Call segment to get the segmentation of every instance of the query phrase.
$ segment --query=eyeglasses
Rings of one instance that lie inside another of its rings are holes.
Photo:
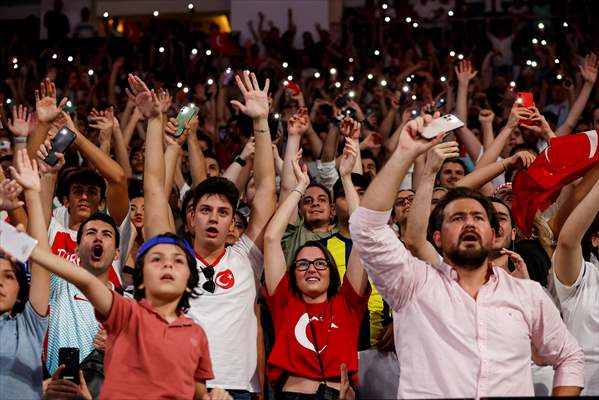
[[[400,197],[396,199],[395,203],[400,206],[404,206],[412,203],[414,199],[414,196],[409,196],[407,197]]]
[[[325,270],[329,267],[329,262],[325,259],[320,258],[313,260],[308,260],[302,259],[295,261],[295,269],[299,271],[307,271],[312,264],[315,268],[315,269],[320,271]]]
[[[204,268],[201,268],[201,270],[207,280],[207,281],[203,283],[202,288],[207,291],[211,293],[215,293],[216,286],[214,280],[214,269],[212,266],[208,266]]]

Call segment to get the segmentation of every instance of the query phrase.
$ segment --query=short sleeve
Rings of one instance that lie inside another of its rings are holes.
[[[135,301],[127,299],[112,290],[113,299],[111,308],[108,314],[105,318],[96,312],[96,318],[102,325],[108,334],[114,335],[120,332],[122,328],[131,323],[131,318],[133,315],[134,307],[140,306]]]
[[[552,269],[556,292],[560,303],[562,303],[566,301],[575,295],[587,276],[588,276],[587,266],[586,262],[582,259],[580,268],[579,273],[575,282],[571,286],[567,286],[560,282],[555,272],[555,269]]]
[[[263,264],[263,255],[259,248],[255,244],[246,234],[243,234],[233,247],[233,251],[239,252],[242,256],[246,256],[249,260],[254,273],[255,279],[260,279],[262,274]]]
[[[278,320],[278,316],[283,312],[287,305],[289,300],[290,292],[289,273],[285,273],[285,274],[277,286],[272,295],[269,295],[266,286],[263,286],[263,294],[266,302],[272,315],[274,321]]]
[[[36,342],[42,343],[45,336],[48,325],[48,317],[41,316],[34,310],[30,302],[28,301],[25,306],[23,312],[17,316],[25,324],[27,333],[29,337],[34,337]]]
[[[366,293],[362,296],[357,293],[347,278],[347,275],[345,275],[340,289],[339,295],[341,295],[345,301],[351,314],[353,319],[360,322],[368,305],[369,298],[372,291],[371,285],[368,282]]]
[[[200,356],[196,370],[194,374],[194,378],[196,381],[205,380],[209,380],[214,379],[214,376],[209,349],[208,340],[205,333],[202,328],[198,326],[199,330],[198,333],[200,337]]]

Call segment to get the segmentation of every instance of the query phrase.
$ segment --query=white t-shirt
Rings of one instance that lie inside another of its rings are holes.
[[[599,396],[599,269],[593,264],[583,260],[578,277],[573,285],[569,287],[562,284],[553,271],[556,292],[559,299],[565,324],[578,341],[584,352],[585,364],[585,387],[580,395],[587,396]]]
[[[213,293],[203,290],[202,286],[207,280],[202,271],[198,270],[200,278],[197,290],[200,294],[196,299],[191,299],[188,316],[194,319],[204,330],[207,336],[215,379],[207,381],[207,386],[211,388],[217,387],[233,390],[246,390],[257,393],[261,391],[258,375],[257,358],[257,346],[258,322],[255,311],[263,266],[263,257],[261,252],[245,233],[233,246],[226,248],[224,254],[214,262],[214,281],[217,289]],[[202,260],[197,259],[198,268],[208,267]]]

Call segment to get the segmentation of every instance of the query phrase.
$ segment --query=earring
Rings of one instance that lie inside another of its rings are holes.
[[[138,289],[144,289],[145,288],[145,284],[143,283],[139,285]]]
[[[185,292],[190,293],[192,292],[190,288],[188,287],[186,287],[185,290]]]

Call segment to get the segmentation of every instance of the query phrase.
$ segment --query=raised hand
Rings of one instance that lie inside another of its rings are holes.
[[[0,183],[0,209],[3,210],[9,211],[23,206],[25,204],[19,200],[19,196],[23,189],[15,180],[10,179],[6,179]]]
[[[396,150],[412,153],[412,155],[417,156],[423,153],[435,145],[440,143],[447,134],[443,132],[436,137],[430,140],[425,139],[421,136],[425,127],[432,122],[434,116],[426,115],[424,117],[420,116],[408,122],[402,129],[400,133],[399,142]],[[439,117],[439,112],[435,113],[435,117]]]
[[[255,153],[255,138],[252,136],[248,142],[246,144],[242,150],[241,155],[240,153],[240,158],[244,160],[248,160],[249,158],[253,158]]]
[[[510,273],[511,276],[516,278],[523,279],[530,279],[529,274],[527,268],[527,266],[525,262],[519,254],[513,251],[504,248],[500,251],[502,255],[508,255],[513,262],[515,267],[514,271]]]
[[[97,129],[101,131],[112,130],[114,126],[115,121],[114,120],[113,109],[111,106],[108,110],[94,113],[92,109],[92,113],[90,115],[90,127]]]
[[[339,128],[341,135],[347,138],[356,139],[354,140],[359,140],[360,137],[361,127],[362,124],[356,121],[349,117],[345,117],[340,123]]]
[[[252,118],[267,118],[269,110],[268,96],[269,80],[267,78],[263,89],[260,88],[255,74],[247,71],[243,71],[243,80],[238,74],[236,77],[236,82],[244,98],[245,104],[243,104],[236,100],[231,100],[231,105],[238,110]]]
[[[425,167],[427,171],[435,174],[439,171],[445,160],[450,158],[459,157],[459,144],[454,141],[449,142],[443,142],[436,145],[429,150],[428,150],[427,154]]]
[[[469,81],[475,77],[478,71],[474,70],[470,61],[468,60],[460,61],[457,67],[455,67],[455,71],[460,84],[468,84]]]
[[[525,150],[517,152],[506,160],[507,164],[510,168],[517,169],[525,169],[529,167],[535,160],[536,156],[528,151]]]
[[[356,162],[359,149],[358,141],[350,138],[348,138],[345,143],[343,153],[340,161],[339,168],[339,172],[340,176],[346,176],[350,175],[353,169]]]
[[[478,118],[481,125],[484,124],[492,124],[494,119],[495,115],[492,110],[484,109],[483,109],[479,112],[479,116]]]
[[[168,113],[167,112],[171,105],[172,101],[172,96],[169,92],[168,90],[159,90],[158,96],[158,100],[160,104],[160,112],[164,113]]]
[[[56,175],[64,165],[65,161],[64,154],[57,152],[54,153],[58,161],[55,166],[50,166],[44,161],[47,157],[51,148],[51,143],[49,139],[46,139],[44,143],[40,145],[40,148],[36,151],[36,156],[38,160],[38,166],[41,173],[46,174]]]
[[[519,105],[518,101],[515,101],[510,112],[506,126],[511,129],[514,129],[518,124],[521,121],[527,120],[531,118],[534,111],[528,108]]]
[[[289,120],[287,130],[289,136],[302,136],[308,129],[310,122],[310,117],[309,119],[307,108],[301,107]]]
[[[36,109],[36,113],[38,121],[43,122],[51,122],[60,114],[68,99],[66,97],[62,99],[59,105],[56,104],[56,88],[54,83],[47,77],[45,80],[40,83],[40,89],[35,91]]]
[[[149,119],[160,115],[160,103],[156,94],[153,90],[151,91],[141,79],[135,75],[129,73],[128,80],[131,90],[126,88],[127,95],[135,104],[144,117]]]
[[[354,391],[351,385],[349,380],[347,366],[344,364],[340,364],[340,374],[341,378],[340,383],[340,387],[339,400],[355,400],[356,396]]]
[[[379,133],[372,131],[370,131],[370,132],[366,137],[360,144],[360,149],[363,150],[363,149],[374,150],[381,148],[382,144],[382,137]]]
[[[366,118],[362,110],[358,104],[358,103],[351,99],[347,101],[348,108],[349,107],[356,111],[356,116],[357,120],[362,121]],[[380,95],[384,97],[384,93]]]
[[[599,66],[599,61],[595,53],[591,53],[585,56],[584,64],[579,67],[583,79],[587,82],[592,84],[596,83]]]
[[[555,134],[548,123],[545,118],[539,111],[536,107],[531,107],[532,113],[529,119],[534,124],[530,125],[524,125],[523,127],[532,131],[537,135],[544,138],[548,140],[550,138],[555,136]]]
[[[41,190],[40,178],[37,163],[35,160],[30,160],[26,149],[21,149],[17,154],[15,158],[15,163],[16,167],[10,166],[11,175],[20,186],[25,190],[31,190],[39,193]]]
[[[8,128],[15,136],[26,137],[29,135],[29,124],[31,119],[31,115],[28,111],[28,108],[22,105],[13,107],[12,111],[13,119],[8,119]]]
[[[296,179],[297,185],[295,189],[301,193],[304,194],[307,188],[310,183],[310,180],[307,169],[307,167],[304,163],[301,167],[298,160],[294,160],[292,163],[293,171]]]

